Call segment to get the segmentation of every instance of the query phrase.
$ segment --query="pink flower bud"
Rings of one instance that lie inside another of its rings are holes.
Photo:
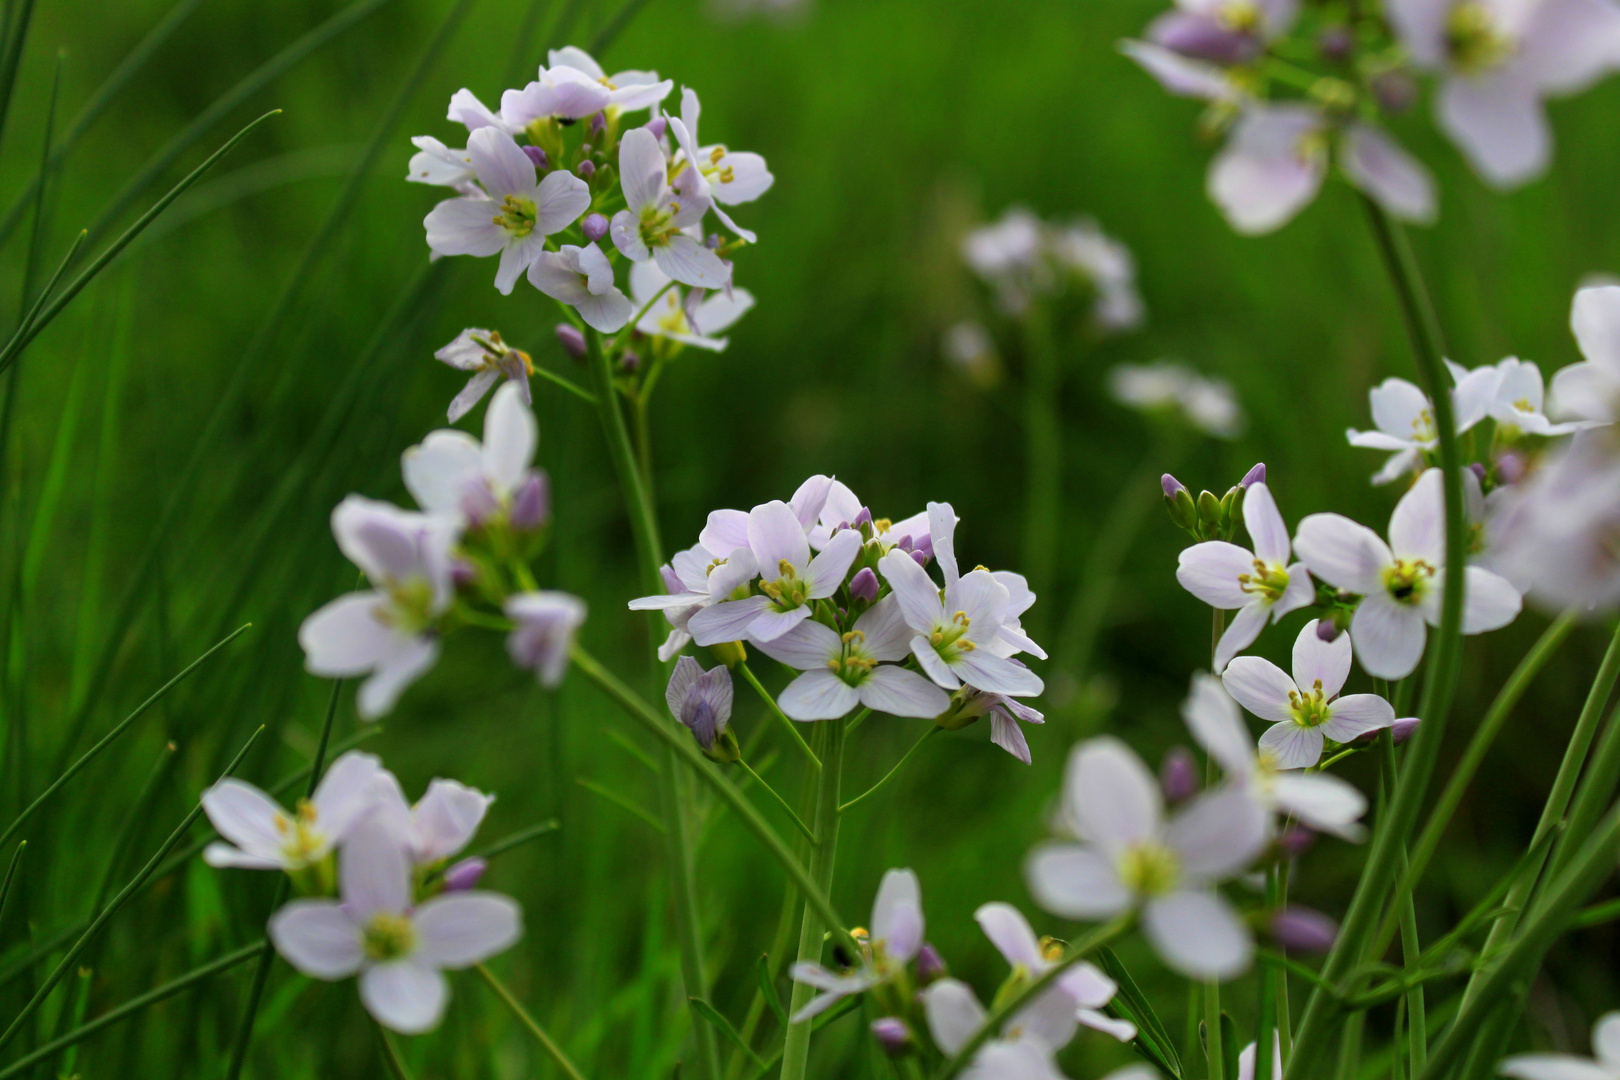
[[[1161,476],[1161,487],[1164,494],[1167,498],[1174,499],[1178,493],[1187,491],[1186,487],[1173,475],[1166,473]]]
[[[906,1052],[911,1042],[911,1033],[904,1021],[897,1017],[890,1016],[876,1019],[871,1024],[871,1032],[889,1056],[898,1056]]]
[[[918,953],[916,960],[916,971],[917,981],[920,986],[926,986],[949,973],[947,966],[938,950],[930,943],[925,942]]]
[[[596,171],[596,166],[593,161],[587,159],[581,162],[577,168],[577,174],[582,178],[587,180],[593,176]]]
[[[608,235],[610,227],[609,218],[599,213],[592,213],[583,220],[582,225],[583,234],[589,242],[598,242]]]
[[[1241,490],[1247,490],[1253,483],[1266,483],[1266,465],[1262,462],[1255,465],[1244,475],[1238,486]]]
[[[446,870],[443,881],[445,890],[451,892],[471,890],[476,887],[487,868],[485,859],[475,856],[457,862]]]
[[[589,125],[589,130],[590,134],[593,138],[605,132],[606,128],[606,121],[604,116],[601,112],[597,112],[592,118]]]
[[[1261,50],[1261,43],[1256,36],[1229,28],[1212,16],[1181,11],[1171,11],[1157,18],[1148,28],[1147,35],[1154,43],[1185,56],[1225,65],[1245,63],[1255,58]]]
[[[667,127],[667,120],[663,117],[656,117],[644,126],[655,138],[660,140],[664,137]]]
[[[1400,745],[1409,739],[1419,726],[1421,718],[1409,717],[1396,720],[1390,728],[1393,745]]]
[[[1505,484],[1515,484],[1522,480],[1527,471],[1526,462],[1522,455],[1512,451],[1501,454],[1496,461],[1496,465],[1499,479]]]
[[[1342,631],[1333,618],[1324,618],[1317,621],[1316,635],[1321,641],[1330,643],[1338,638]]]
[[[851,581],[849,588],[852,596],[869,604],[875,601],[881,588],[877,576],[870,567],[865,567],[858,572]]]
[[[471,564],[461,559],[454,559],[451,564],[450,571],[452,583],[458,588],[466,588],[472,586],[476,580],[476,570]]]
[[[618,364],[619,370],[627,374],[636,372],[640,367],[641,359],[636,352],[628,350],[621,355]]]
[[[1355,44],[1354,35],[1348,27],[1341,25],[1334,25],[1324,28],[1317,36],[1317,49],[1321,56],[1330,62],[1341,63],[1351,58],[1354,54]]]
[[[1385,112],[1399,114],[1410,110],[1417,102],[1419,95],[1418,83],[1408,71],[1398,69],[1386,71],[1372,77],[1370,85],[1374,98]]]
[[[568,323],[559,323],[555,329],[556,337],[567,353],[576,359],[584,359],[587,354],[587,347],[583,334],[579,329]]]
[[[1273,914],[1270,921],[1270,931],[1273,938],[1288,951],[1311,954],[1326,954],[1333,946],[1339,930],[1337,922],[1326,915],[1313,909],[1296,905],[1291,905]]]
[[[1197,766],[1194,757],[1186,747],[1173,746],[1166,753],[1161,763],[1161,785],[1166,801],[1173,804],[1182,802],[1196,794],[1198,789]]]
[[[1313,845],[1316,833],[1308,827],[1300,824],[1295,824],[1280,836],[1277,842],[1279,847],[1288,858],[1299,858]]]
[[[509,520],[513,528],[522,531],[530,531],[542,528],[549,522],[550,503],[549,478],[545,471],[532,471],[513,497]]]
[[[545,169],[548,164],[548,159],[544,150],[538,146],[530,145],[523,145],[522,150],[537,169]]]

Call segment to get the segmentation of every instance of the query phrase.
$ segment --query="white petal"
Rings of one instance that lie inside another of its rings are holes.
[[[666,165],[662,150],[653,134],[643,126],[627,131],[619,142],[619,166],[622,188],[628,209],[625,213],[634,218],[642,208],[657,203],[667,183]]]
[[[360,993],[363,1004],[376,1020],[389,1029],[404,1034],[418,1034],[436,1027],[442,1016],[448,996],[448,986],[445,977],[434,968],[406,959],[378,965],[365,971],[360,979]]]
[[[418,861],[428,863],[446,859],[462,850],[472,839],[494,798],[454,780],[434,779],[412,813],[416,847],[415,855]]]
[[[1423,473],[1412,487],[1398,502],[1392,515],[1389,528],[1390,548],[1399,559],[1421,560],[1436,568],[1445,564],[1443,479],[1440,469],[1429,469]]]
[[[281,869],[283,864],[281,860],[267,857],[250,855],[228,844],[216,842],[207,845],[203,852],[203,860],[208,866],[216,868]]]
[[[1076,1014],[1076,1019],[1081,1025],[1104,1033],[1123,1043],[1127,1043],[1135,1039],[1138,1031],[1136,1025],[1126,1020],[1116,1019],[1101,1011],[1090,1009],[1079,1009]],[[1157,1080],[1157,1073],[1145,1071],[1135,1075],[1135,1080]],[[1124,1075],[1117,1073],[1104,1080],[1128,1080]],[[1136,1069],[1121,1071],[1135,1073]]]
[[[1620,8],[1607,0],[1544,0],[1534,8],[1524,28],[1516,63],[1529,73],[1542,91],[1555,94],[1578,93],[1620,65]]]
[[[1236,655],[1254,643],[1272,615],[1272,605],[1261,597],[1251,601],[1234,615],[1217,643],[1213,666],[1217,674],[1221,673]]]
[[[1246,972],[1252,958],[1253,943],[1248,931],[1224,899],[1212,892],[1179,891],[1150,902],[1143,911],[1144,930],[1160,956],[1170,968],[1189,978],[1227,980]]]
[[[349,832],[372,807],[378,779],[383,772],[376,755],[355,751],[348,751],[334,761],[320,781],[311,798],[311,802],[316,812],[316,822],[334,843],[342,842]]]
[[[1253,106],[1243,114],[1223,150],[1211,164],[1207,187],[1210,196],[1238,232],[1253,235],[1271,231],[1285,224],[1315,197],[1326,174],[1326,154],[1312,142],[1324,121],[1314,107],[1298,105]]]
[[[1568,1055],[1552,1053],[1520,1054],[1504,1059],[1498,1067],[1498,1071],[1501,1075],[1527,1080],[1614,1080],[1614,1072],[1593,1062]]]
[[[357,709],[362,719],[374,719],[389,712],[405,689],[435,664],[441,647],[436,639],[424,636],[405,640],[399,649],[384,659],[362,685],[357,696]]]
[[[950,697],[931,682],[918,674],[893,665],[881,665],[873,670],[857,689],[860,704],[875,711],[898,717],[935,718],[950,708]]]
[[[610,234],[615,247],[622,254],[636,264],[644,263],[652,258],[652,252],[641,235],[638,220],[629,210],[619,210],[613,217],[610,224]],[[632,272],[632,282],[636,278]]]
[[[874,942],[884,941],[887,955],[900,962],[909,961],[921,948],[925,927],[920,898],[920,885],[914,872],[909,869],[891,869],[885,873],[876,896],[872,913],[871,931]]]
[[[952,506],[948,503],[929,502],[926,506],[932,547],[947,587],[954,585],[961,577],[954,550],[954,535],[957,517]]]
[[[749,625],[770,606],[769,598],[762,596],[750,596],[742,600],[722,602],[703,609],[694,614],[688,623],[688,629],[697,644],[707,646],[746,638]]]
[[[1201,673],[1194,675],[1188,697],[1183,704],[1181,714],[1194,738],[1210,756],[1216,760],[1227,775],[1236,779],[1246,778],[1255,770],[1255,744],[1243,721],[1237,705],[1224,689],[1221,680],[1211,675]]]
[[[812,612],[808,605],[801,605],[788,611],[781,611],[768,609],[762,612],[748,624],[747,631],[748,639],[760,644],[766,643],[800,625],[809,618]]]
[[[846,715],[859,704],[859,693],[830,670],[823,668],[805,672],[792,681],[777,698],[778,705],[789,718],[802,721],[833,719]]]
[[[480,468],[480,449],[478,441],[460,430],[438,430],[430,433],[421,444],[405,450],[402,460],[402,472],[405,486],[420,507],[430,513],[455,513],[460,511],[463,487],[470,478],[478,476]],[[487,372],[492,383],[498,372]]]
[[[1388,0],[1387,13],[1398,35],[1417,63],[1430,67],[1439,66],[1446,59],[1446,20],[1453,7],[1451,0]]]
[[[1288,584],[1282,596],[1272,603],[1270,610],[1274,623],[1293,611],[1310,606],[1315,601],[1316,589],[1304,562],[1297,562],[1287,567]]]
[[[973,915],[985,934],[1010,965],[1016,967],[1021,965],[1031,972],[1042,972],[1048,964],[1041,952],[1039,942],[1027,919],[1012,905],[1002,902],[991,902],[980,906]]]
[[[535,187],[535,166],[510,135],[496,127],[486,126],[471,132],[468,139],[467,152],[481,183],[492,199],[498,201],[508,195],[527,195]]]
[[[475,373],[452,401],[447,412],[447,422],[454,423],[471,411],[501,376],[501,372],[493,368]]]
[[[1179,555],[1176,576],[1179,583],[1196,598],[1213,607],[1228,610],[1246,607],[1254,599],[1243,587],[1238,576],[1252,574],[1255,569],[1255,555],[1246,549],[1224,541],[1206,541],[1185,549]]]
[[[1404,678],[1414,670],[1423,653],[1426,635],[1423,615],[1417,608],[1398,602],[1381,589],[1363,598],[1349,626],[1355,654],[1364,670],[1376,677],[1391,679]]]
[[[340,883],[343,905],[354,920],[363,923],[376,913],[398,914],[404,912],[410,904],[411,868],[402,838],[376,820],[368,819],[352,831],[343,848],[339,862]]]
[[[890,586],[908,625],[920,634],[931,633],[936,621],[944,619],[944,611],[939,589],[912,557],[904,552],[892,550],[879,561],[879,569]]]
[[[987,1013],[967,984],[952,978],[945,978],[936,981],[921,993],[931,1035],[939,1049],[948,1054],[955,1054],[977,1033],[987,1020]]]
[[[810,558],[809,547],[803,528],[790,507],[779,499],[753,508],[748,517],[748,543],[766,578],[774,581],[780,574],[779,565],[784,562],[801,573],[807,566]]]
[[[1440,126],[1456,142],[1485,181],[1501,188],[1513,187],[1535,178],[1545,170],[1551,158],[1551,132],[1537,89],[1529,81],[1508,68],[1497,72],[1476,77],[1454,76],[1445,80],[1437,97],[1437,116]]]
[[[861,552],[863,542],[859,533],[849,530],[845,530],[831,538],[825,548],[811,560],[805,574],[810,583],[809,595],[810,599],[822,599],[833,595],[843,583],[844,579],[855,559]]]
[[[1369,392],[1371,414],[1378,431],[1401,441],[1400,445],[1410,445],[1413,439],[1429,440],[1433,438],[1432,408],[1427,397],[1418,386],[1402,378],[1388,378]]]
[[[1089,962],[1082,961],[1076,964],[1058,978],[1057,985],[1083,1008],[1101,1008],[1114,998],[1118,990],[1118,984]]]
[[[538,439],[537,424],[517,385],[509,381],[497,391],[486,414],[482,453],[484,471],[499,494],[508,494],[521,485],[533,460]]]
[[[691,237],[682,233],[674,236],[666,243],[653,250],[653,257],[659,268],[671,278],[684,284],[707,289],[723,289],[730,278],[730,270],[715,252]]]
[[[1383,586],[1382,571],[1394,562],[1389,548],[1373,531],[1341,515],[1324,513],[1311,515],[1302,520],[1295,536],[1294,547],[1312,575],[1340,589],[1363,594],[1381,591]]]
[[[1262,734],[1259,741],[1259,748],[1270,757],[1275,766],[1280,769],[1293,769],[1306,768],[1316,765],[1321,758],[1324,742],[1322,729],[1303,727],[1290,720],[1275,724]]]
[[[1468,566],[1466,577],[1466,593],[1462,633],[1477,634],[1505,626],[1516,618],[1522,606],[1520,594],[1507,580],[1482,567]]]
[[[1007,752],[1025,765],[1033,764],[1029,747],[1018,721],[1004,709],[993,709],[989,714],[992,743]]]
[[[801,622],[785,633],[770,640],[756,642],[760,650],[783,664],[802,671],[826,670],[829,660],[840,658],[842,643],[838,633],[819,622],[810,620]]]
[[[1342,144],[1341,164],[1354,183],[1392,215],[1403,220],[1421,224],[1431,223],[1437,217],[1437,201],[1433,177],[1426,168],[1384,131],[1364,124],[1355,124],[1347,131]]]
[[[1278,722],[1293,719],[1289,695],[1297,693],[1297,686],[1289,676],[1274,664],[1260,657],[1244,656],[1232,659],[1221,676],[1226,691],[1247,710],[1263,720]]]
[[[387,596],[378,592],[358,592],[348,594],[331,601],[306,618],[299,631],[299,643],[306,656],[306,668],[313,674],[329,677],[348,677],[370,671],[399,648],[400,637],[380,616],[388,604]]]
[[[959,654],[950,664],[951,670],[965,682],[983,691],[1017,697],[1037,696],[1044,691],[1044,681],[1025,666],[981,648]]]
[[[227,778],[216,783],[203,794],[201,804],[215,830],[250,858],[270,861],[275,865],[282,865],[283,832],[276,827],[279,820],[285,826],[288,817],[277,803],[257,787],[233,778]]]
[[[306,976],[327,980],[335,980],[353,975],[360,969],[364,954],[362,929],[344,910],[342,905],[332,900],[300,899],[289,902],[272,916],[268,925],[268,933],[278,952],[294,967]]]
[[[1582,353],[1589,363],[1611,378],[1620,378],[1620,286],[1606,285],[1583,288],[1576,293],[1572,306],[1571,326]]]
[[[1077,745],[1071,754],[1065,775],[1064,796],[1067,813],[1081,837],[1116,855],[1130,847],[1156,838],[1162,821],[1162,799],[1157,781],[1135,753],[1121,741],[1110,736],[1100,736]]]
[[[1212,101],[1235,101],[1242,93],[1217,65],[1184,57],[1166,48],[1146,42],[1127,39],[1119,45],[1120,51],[1138,64],[1161,84],[1168,92],[1180,96]]]
[[[562,230],[579,218],[590,207],[591,197],[588,185],[582,180],[566,170],[556,170],[546,175],[539,184],[535,195],[538,211],[533,236],[545,236]]]
[[[911,640],[911,651],[925,674],[939,686],[952,691],[961,688],[962,682],[956,673],[941,657],[925,637],[918,635]]]
[[[1292,663],[1295,685],[1308,692],[1318,684],[1326,698],[1331,699],[1342,689],[1350,671],[1352,659],[1352,645],[1347,635],[1339,634],[1330,642],[1322,640],[1317,633],[1319,620],[1312,620],[1302,628],[1293,646]]]
[[[1257,481],[1244,493],[1242,511],[1246,529],[1254,545],[1254,552],[1257,557],[1267,562],[1287,565],[1290,553],[1290,539],[1286,525],[1266,484]]]
[[[1365,836],[1365,830],[1358,822],[1367,809],[1367,801],[1360,791],[1344,780],[1327,773],[1281,772],[1272,779],[1272,793],[1278,806],[1312,828],[1338,835],[1346,840],[1359,841]]]
[[[873,658],[885,661],[901,661],[910,653],[910,641],[914,634],[906,622],[898,602],[892,593],[880,600],[857,619],[853,628],[865,635],[861,648]]]
[[[1363,734],[1392,725],[1395,719],[1393,708],[1383,697],[1375,694],[1354,694],[1334,700],[1329,707],[1329,717],[1320,729],[1325,736],[1341,743],[1346,743]]]
[[[1026,863],[1026,879],[1032,896],[1043,909],[1064,917],[1087,920],[1107,918],[1126,910],[1131,904],[1131,894],[1120,878],[1114,864],[1105,854],[1093,848],[1074,844],[1050,843],[1034,848]]]
[[[417,936],[417,956],[434,967],[456,969],[471,966],[503,951],[517,941],[522,932],[521,911],[515,901],[496,893],[474,891],[444,894],[430,900],[417,909],[411,919]]]
[[[429,247],[435,254],[487,256],[500,252],[507,245],[508,233],[492,221],[498,212],[498,204],[483,198],[469,197],[448,199],[440,202],[426,216],[423,222]]]
[[[1266,843],[1269,823],[1266,811],[1242,786],[1226,786],[1199,796],[1171,820],[1167,834],[1168,845],[1179,855],[1181,868],[1188,882],[1211,882],[1226,879],[1247,866]]]

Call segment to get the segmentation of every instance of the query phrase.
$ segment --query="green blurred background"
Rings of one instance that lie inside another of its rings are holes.
[[[653,0],[627,8],[578,0],[480,0],[422,77],[408,79],[450,9],[445,0],[391,0],[217,115],[92,238],[98,248],[245,121],[281,108],[56,321],[7,377],[4,515],[0,521],[5,817],[42,789],[61,764],[232,627],[254,627],[161,704],[30,827],[20,883],[0,923],[0,1018],[19,1008],[108,880],[132,876],[257,725],[269,727],[242,772],[265,784],[299,767],[313,749],[329,685],[304,674],[294,634],[302,617],[354,581],[328,533],[328,511],[348,491],[404,501],[397,456],[434,426],[462,380],[430,357],[464,325],[492,326],[560,372],[572,364],[551,338],[556,309],[526,285],[499,297],[487,259],[428,264],[420,222],[438,193],[402,181],[412,133],[457,139],[443,105],[463,85],[490,102],[532,76],[547,47],[617,35],[601,56],[608,69],[652,67],[703,94],[705,136],[766,155],[777,185],[735,216],[761,234],[736,275],[759,299],[721,356],[687,353],[662,382],[653,417],[662,527],[671,548],[692,543],[708,510],[786,497],[807,474],[837,473],[882,515],[948,499],[963,517],[958,548],[971,563],[1015,568],[1021,554],[1024,436],[1014,386],[983,394],[940,360],[941,331],[987,306],[954,254],[962,229],[1017,202],[1054,218],[1088,213],[1136,252],[1148,326],[1099,346],[1066,340],[1064,517],[1059,576],[1031,617],[1050,644],[1096,576],[1094,545],[1108,523],[1138,515],[1090,664],[1054,655],[1031,768],[990,746],[984,724],[925,745],[905,775],[846,820],[835,903],[861,922],[883,869],[910,865],[921,875],[932,941],[987,998],[1005,970],[970,918],[982,901],[1010,899],[1059,936],[1075,929],[1033,911],[1020,877],[1076,738],[1111,729],[1150,758],[1184,737],[1176,711],[1189,677],[1208,657],[1208,614],[1172,578],[1180,538],[1156,508],[1158,471],[1221,492],[1260,459],[1289,521],[1330,508],[1382,527],[1393,495],[1367,484],[1378,457],[1345,446],[1343,428],[1367,423],[1366,388],[1410,366],[1395,308],[1353,196],[1337,183],[1281,234],[1253,241],[1234,236],[1201,193],[1206,159],[1193,105],[1170,98],[1114,50],[1158,12],[1157,0],[812,0],[792,18],[718,17],[699,0]],[[690,1051],[658,837],[647,822],[580,785],[583,779],[651,807],[644,739],[580,678],[547,695],[511,668],[496,637],[460,638],[368,743],[416,794],[432,775],[452,776],[498,794],[483,840],[553,817],[561,828],[500,858],[486,882],[523,902],[528,934],[496,967],[592,1077],[669,1077]],[[184,17],[52,175],[33,267],[26,268],[33,214],[21,218],[0,260],[0,323],[153,157],[259,66],[343,8],[326,0],[251,5],[225,0],[39,0],[0,154],[0,207],[20,198],[37,169],[60,54],[58,137],[119,62],[165,17]],[[1620,80],[1552,109],[1560,149],[1550,177],[1506,198],[1483,188],[1419,110],[1399,130],[1443,184],[1441,223],[1415,235],[1456,359],[1472,366],[1517,353],[1550,370],[1577,359],[1566,318],[1582,276],[1620,269],[1613,205],[1620,164]],[[1419,901],[1428,934],[1475,901],[1526,840],[1596,661],[1602,631],[1581,630],[1547,667],[1473,787]],[[267,875],[210,871],[194,859],[127,907],[25,1038],[42,1040],[260,934],[275,886]],[[536,380],[542,463],[555,482],[556,531],[539,576],[588,600],[587,645],[640,681],[647,624],[623,610],[637,590],[629,536],[595,416]],[[717,1007],[740,1023],[780,912],[782,876],[749,835],[716,810],[698,856]],[[70,1067],[85,1076],[220,1076],[248,980],[244,966],[86,1044]],[[258,1078],[383,1075],[353,986],[317,984],[276,965],[247,1071]],[[1173,438],[1106,399],[1109,366],[1169,356],[1231,380],[1251,419],[1236,444]],[[446,1025],[405,1045],[417,1076],[552,1077],[554,1069],[473,976],[458,976]],[[1561,945],[1532,996],[1527,1039],[1557,1045],[1617,1002],[1614,935],[1600,927]],[[1534,613],[1486,641],[1470,641],[1449,758],[1545,618]],[[922,722],[876,718],[851,743],[846,791],[876,781],[923,731]],[[1304,860],[1296,895],[1340,915],[1360,858],[1340,843],[1320,843]],[[853,1017],[818,1040],[817,1077],[886,1076]],[[1143,950],[1124,955],[1178,1032],[1184,995]],[[1130,1056],[1097,1036],[1080,1038],[1063,1060],[1082,1079]],[[736,725],[744,737],[766,724],[757,700],[739,691]],[[1283,659],[1302,614],[1262,638],[1260,652]],[[792,752],[776,755],[772,782],[796,791]],[[381,132],[381,156],[356,187],[355,166]],[[1254,1006],[1246,982],[1228,994],[1240,1019]],[[346,693],[336,737],[360,729]],[[1346,774],[1371,791],[1369,763],[1350,761]],[[788,748],[768,729],[756,757]],[[1016,379],[1017,341],[999,328]]]

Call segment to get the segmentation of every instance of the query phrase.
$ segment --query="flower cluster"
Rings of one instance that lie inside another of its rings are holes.
[[[668,593],[633,600],[632,610],[662,610],[673,628],[659,654],[667,660],[694,642],[733,662],[749,644],[800,673],[777,699],[782,712],[798,721],[840,718],[862,707],[896,716],[928,718],[951,730],[990,714],[995,741],[1027,763],[1030,753],[1016,721],[1041,722],[1040,714],[1013,699],[1041,694],[1043,681],[1016,658],[1021,652],[1044,658],[1044,651],[1021,630],[1020,617],[1036,600],[1021,574],[977,568],[962,574],[953,548],[957,518],[949,504],[930,503],[924,512],[898,522],[875,517],[845,484],[820,474],[804,482],[788,502],[772,501],[746,511],[722,510],[711,513],[696,545],[679,554],[663,569]],[[937,564],[942,584],[928,573]]]
[[[204,858],[212,866],[286,871],[299,895],[272,916],[267,931],[278,952],[302,974],[329,981],[358,976],[362,1003],[382,1025],[405,1034],[427,1031],[439,1024],[450,993],[443,971],[473,966],[511,946],[521,935],[521,909],[508,897],[474,888],[485,869],[481,858],[450,862],[469,844],[493,798],[453,780],[434,779],[419,802],[409,805],[396,778],[373,755],[350,751],[334,761],[311,797],[288,812],[262,790],[237,779],[224,779],[204,793],[202,806],[223,840],[207,847]]]
[[[1120,364],[1109,372],[1109,389],[1115,400],[1126,406],[1151,415],[1167,416],[1205,434],[1222,439],[1234,439],[1241,435],[1246,425],[1245,414],[1230,385],[1223,380],[1202,375],[1182,364],[1170,360],[1147,364]]]
[[[418,136],[406,179],[454,189],[456,197],[440,202],[424,219],[427,241],[435,255],[501,255],[495,286],[506,295],[524,275],[537,290],[563,304],[572,317],[602,333],[617,333],[635,318],[638,330],[709,341],[752,303],[733,289],[730,254],[757,237],[734,222],[724,208],[756,200],[774,180],[761,156],[699,141],[700,100],[694,90],[683,89],[679,116],[662,111],[642,126],[628,126],[629,114],[659,109],[675,85],[652,72],[626,71],[608,75],[583,49],[552,50],[534,82],[504,92],[495,111],[464,88],[452,97],[447,118],[468,128],[465,149],[453,149],[434,137]],[[659,283],[630,281],[631,297],[616,282],[616,262],[657,268]],[[693,290],[671,310],[652,318],[655,301],[677,282]],[[704,309],[703,295],[719,289],[727,297],[724,310]],[[732,239],[704,231],[710,212]]]
[[[1210,102],[1203,125],[1209,133],[1231,132],[1208,173],[1208,192],[1237,231],[1257,234],[1280,227],[1313,200],[1334,163],[1346,179],[1397,218],[1428,223],[1438,212],[1434,183],[1426,168],[1403,149],[1382,126],[1384,119],[1410,110],[1421,93],[1419,75],[1434,76],[1436,121],[1486,181],[1498,187],[1513,187],[1540,176],[1551,159],[1551,137],[1542,99],[1580,91],[1620,66],[1620,4],[1612,0],[1533,0],[1524,4],[1489,0],[1390,0],[1347,7],[1302,5],[1295,0],[1182,0],[1149,26],[1145,40],[1124,42],[1121,49],[1173,93]]]
[[[351,494],[332,512],[332,527],[340,549],[364,574],[372,588],[343,595],[307,617],[298,634],[309,672],[328,677],[367,677],[357,696],[361,716],[370,719],[388,713],[404,690],[437,662],[443,635],[465,626],[499,626],[509,630],[508,651],[517,666],[536,672],[543,685],[556,686],[565,671],[571,642],[586,613],[583,602],[569,594],[535,588],[528,565],[543,547],[550,518],[549,478],[533,466],[539,429],[526,401],[526,383],[516,378],[497,390],[486,413],[483,442],[455,428],[435,431],[403,454],[403,483],[420,508],[413,511]],[[483,331],[466,331],[458,342],[482,335]]]
[[[1137,328],[1144,318],[1143,304],[1135,283],[1135,266],[1130,251],[1088,219],[1059,224],[1046,223],[1022,207],[1008,209],[998,221],[972,230],[962,240],[961,251],[964,262],[994,293],[998,308],[1008,316],[1022,316],[1036,299],[1076,294],[1085,302],[1096,330],[1107,335]]]

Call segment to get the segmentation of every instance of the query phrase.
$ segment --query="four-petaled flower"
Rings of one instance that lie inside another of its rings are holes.
[[[1060,1026],[1047,1032],[1053,1049],[1059,1049],[1071,1039],[1076,1023],[1104,1032],[1124,1043],[1136,1038],[1137,1027],[1128,1021],[1117,1020],[1100,1011],[1116,996],[1117,984],[1094,965],[1084,961],[1071,965],[1042,996],[1028,1007],[1037,1012],[1050,1011]],[[1063,958],[1064,944],[1052,938],[1038,939],[1028,921],[1018,909],[1007,903],[991,902],[980,906],[974,913],[975,920],[1013,970],[1014,982],[1035,981]]]
[[[732,286],[706,294],[701,289],[685,293],[652,261],[632,264],[629,274],[630,298],[639,316],[635,330],[648,338],[665,340],[717,352],[727,348],[728,339],[720,336],[755,305],[754,297],[748,290]]]
[[[475,527],[510,512],[516,492],[535,475],[530,468],[538,441],[538,426],[517,384],[509,383],[498,389],[485,415],[483,443],[461,430],[447,429],[431,432],[421,443],[406,450],[401,461],[405,487],[425,512]]]
[[[544,294],[575,308],[588,325],[602,333],[615,333],[628,322],[632,314],[631,301],[614,284],[613,268],[607,257],[593,241],[582,247],[564,244],[556,252],[542,251],[528,269],[528,277],[531,283]]]
[[[694,658],[683,655],[677,662],[666,689],[666,702],[673,716],[692,732],[696,740],[705,751],[712,750],[717,740],[725,734],[732,712],[734,690],[729,670],[720,664],[706,672]]]
[[[498,332],[479,328],[469,328],[463,330],[453,341],[435,352],[435,358],[456,369],[474,372],[465,387],[450,403],[447,420],[453,424],[472,409],[503,375],[520,389],[525,405],[532,403],[528,380],[533,371],[532,360],[526,352],[512,348],[505,343]]]
[[[212,842],[203,853],[209,866],[299,871],[324,861],[373,806],[382,769],[376,756],[351,750],[334,761],[309,799],[300,801],[290,813],[262,790],[236,778],[222,779],[202,795],[201,803],[213,826],[227,842]]]
[[[774,179],[761,155],[750,152],[732,152],[724,144],[698,145],[698,122],[701,109],[697,93],[683,86],[681,116],[669,118],[670,128],[681,151],[674,168],[688,167],[696,170],[702,182],[701,191],[712,200],[710,207],[728,230],[750,243],[758,241],[754,233],[735,224],[721,204],[734,205],[756,200],[772,186]]]
[[[372,813],[392,833],[414,867],[430,867],[444,862],[465,848],[476,832],[494,798],[453,779],[433,778],[421,799],[413,805],[408,803],[396,777],[386,770],[380,770]]]
[[[668,162],[656,136],[645,128],[636,128],[624,134],[619,146],[619,165],[626,208],[617,212],[611,220],[611,236],[619,252],[636,263],[653,259],[667,276],[683,284],[710,289],[723,288],[730,279],[730,267],[698,239],[683,230],[699,225],[711,201],[700,174],[695,169],[683,169],[671,184]]]
[[[803,1023],[825,1011],[847,996],[862,993],[895,977],[922,949],[925,924],[917,876],[909,869],[890,869],[883,877],[873,905],[870,934],[855,933],[862,954],[857,968],[847,973],[832,972],[816,962],[798,962],[789,970],[792,979],[823,991],[792,1016],[792,1023]]]
[[[541,685],[555,689],[565,674],[575,637],[586,616],[586,604],[577,597],[565,592],[550,590],[541,590],[514,594],[505,600],[504,613],[516,623],[507,640],[507,653],[518,667],[535,672]]]
[[[1363,432],[1353,428],[1347,430],[1347,438],[1352,446],[1391,451],[1392,455],[1373,478],[1373,484],[1386,484],[1411,471],[1421,471],[1424,454],[1438,447],[1438,434],[1432,403],[1420,388],[1406,380],[1391,377],[1369,392],[1370,407],[1376,430]],[[1455,386],[1451,391],[1456,433],[1461,436],[1489,414],[1501,377],[1495,368],[1484,367],[1471,371],[1452,366],[1451,370]]]

